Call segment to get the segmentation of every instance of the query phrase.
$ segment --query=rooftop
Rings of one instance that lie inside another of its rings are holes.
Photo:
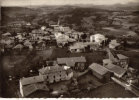
[[[118,58],[121,59],[128,59],[128,57],[124,55],[120,54],[117,54]]]
[[[112,64],[107,64],[109,65],[105,66],[109,71],[114,73],[116,75],[120,77],[122,77],[126,71],[126,70],[119,66]]]
[[[18,49],[23,48],[23,45],[22,44],[18,44],[12,49],[15,49],[20,48]]]
[[[111,40],[111,41],[109,45],[116,47],[120,45],[121,44],[116,41],[118,40]]]
[[[103,63],[110,63],[113,62],[109,59],[103,59]]]
[[[43,83],[38,83],[40,84],[31,84],[23,87],[23,92],[25,97],[28,96],[34,92],[38,90],[49,91],[48,87]]]
[[[95,43],[89,42],[84,42],[86,43],[80,42],[75,43],[74,45],[70,46],[70,49],[80,49],[84,48],[89,45],[93,46],[91,45],[97,45]]]
[[[77,43],[69,47],[71,49],[81,49],[85,48],[85,45],[82,43]]]
[[[108,71],[106,68],[99,64],[95,63],[94,63],[90,65],[89,68],[102,75],[105,75]]]
[[[32,77],[24,78],[20,79],[20,80],[22,84],[23,85],[27,85],[37,83],[45,81],[44,80],[42,76],[34,76]]]
[[[40,69],[39,68],[39,72],[42,74],[45,74],[57,72],[65,70],[64,67],[57,65],[53,66],[50,66],[44,67]]]
[[[86,62],[86,61],[85,57],[72,57],[68,58],[57,58],[58,65],[59,64],[66,64],[68,66],[75,66],[75,63],[78,62]]]

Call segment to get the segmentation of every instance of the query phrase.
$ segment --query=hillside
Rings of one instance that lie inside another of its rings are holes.
[[[48,14],[48,19],[52,21],[57,22],[59,18],[60,20],[60,24],[69,26],[74,29],[80,31],[88,31],[88,29],[91,30],[89,29],[93,29],[95,23],[95,25],[97,25],[97,21],[107,20],[106,15],[108,15],[112,12],[109,12],[109,10],[107,10],[96,8],[88,8],[80,7],[72,8],[74,7],[66,9],[65,9],[55,13],[52,13]],[[61,9],[60,7],[59,9]]]
[[[90,8],[96,8],[110,10],[129,10],[130,11],[135,10],[139,10],[139,3],[135,3],[131,2],[133,3],[129,2],[128,4],[121,4],[107,5],[94,5],[90,4],[84,5],[86,4],[81,4],[75,5],[79,7]]]
[[[2,10],[2,14],[5,15],[10,16],[14,16],[20,14],[35,14],[36,12],[37,11],[24,7],[2,7],[1,10]]]

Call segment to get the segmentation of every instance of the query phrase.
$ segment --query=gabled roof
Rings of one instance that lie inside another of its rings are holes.
[[[82,32],[78,32],[76,31],[71,33],[74,35],[83,35],[85,33]]]
[[[36,83],[38,84],[32,84],[25,86],[23,86],[23,92],[25,97],[28,96],[38,90],[49,91],[48,87],[43,83],[38,83],[40,84]]]
[[[45,81],[44,80],[42,76],[32,76],[34,77],[23,78],[19,81],[23,84],[21,85],[27,85],[37,83]]]
[[[75,66],[76,61],[77,62],[86,62],[86,61],[85,57],[72,57],[68,58],[57,58],[57,63],[60,64],[66,64],[68,66],[73,66],[71,67]]]
[[[103,63],[111,63],[113,62],[109,59],[103,59]]]
[[[94,63],[90,65],[89,68],[94,71],[100,74],[101,75],[105,75],[108,71],[106,68],[99,64],[95,63]]]
[[[128,31],[127,37],[128,36],[138,36],[136,35],[138,34],[133,31]]]
[[[121,77],[125,74],[126,70],[119,66],[112,64],[107,64],[109,65],[105,66],[110,72],[113,72],[116,76]]]
[[[64,68],[64,67],[57,65],[53,66],[50,66],[44,67],[40,69],[39,70],[40,73],[42,74],[46,74],[58,72],[66,70]]]
[[[116,41],[118,40],[111,40],[110,45],[109,43],[109,47],[114,48],[120,45],[121,44]]]
[[[82,49],[86,47],[92,43],[86,42],[87,43],[80,42],[76,42],[78,43],[75,43],[71,46],[68,48],[73,49]]]
[[[12,34],[8,32],[1,35],[6,36],[7,36]]]
[[[22,44],[18,44],[12,49],[16,49],[19,48],[19,49],[23,48],[23,45]]]
[[[124,55],[120,54],[117,54],[118,58],[121,59],[128,59],[128,57]]]
[[[71,49],[82,49],[86,47],[82,44],[75,44],[69,47]]]
[[[26,46],[32,45],[30,41],[28,40],[27,39],[24,43],[25,47]]]

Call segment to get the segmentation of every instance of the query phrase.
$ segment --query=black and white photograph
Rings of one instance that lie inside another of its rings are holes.
[[[0,98],[92,98],[90,99],[97,98],[139,98],[139,0],[0,0]]]

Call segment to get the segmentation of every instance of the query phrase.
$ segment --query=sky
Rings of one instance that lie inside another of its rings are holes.
[[[0,0],[1,6],[24,6],[33,5],[31,6],[36,5],[66,5],[81,4],[87,4],[102,5],[110,5],[119,3],[120,4],[125,4],[131,2],[138,2],[139,4],[139,0]]]

